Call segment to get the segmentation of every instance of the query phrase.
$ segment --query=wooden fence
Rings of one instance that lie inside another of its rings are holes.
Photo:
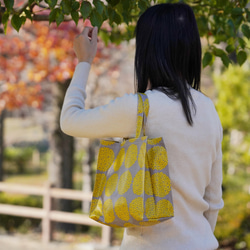
[[[42,240],[45,244],[51,241],[53,231],[52,222],[60,222],[78,224],[102,227],[102,240],[101,242],[103,246],[110,246],[111,231],[110,227],[100,224],[90,219],[88,215],[65,212],[54,210],[52,208],[52,198],[86,201],[91,201],[92,193],[85,193],[81,191],[68,189],[51,188],[48,184],[43,187],[32,186],[11,184],[0,182],[0,192],[15,193],[21,194],[36,195],[43,197],[43,208],[39,208],[22,206],[5,204],[0,204],[0,214],[3,214],[24,217],[42,219]]]

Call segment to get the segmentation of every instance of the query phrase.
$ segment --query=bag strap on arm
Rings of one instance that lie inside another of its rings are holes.
[[[149,110],[149,103],[147,95],[142,93],[138,93],[138,100],[137,115],[137,119],[136,134],[136,138],[138,138],[142,136],[145,136],[145,130],[147,119],[148,114]]]

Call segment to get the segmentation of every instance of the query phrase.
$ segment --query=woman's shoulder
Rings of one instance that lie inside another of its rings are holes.
[[[207,109],[211,109],[215,111],[215,106],[213,100],[209,97],[207,96],[203,93],[192,88],[191,90],[191,94],[194,101],[197,106],[205,107]]]
[[[207,96],[201,92],[193,89],[192,91],[192,95],[194,99],[195,103],[197,107],[200,111],[199,113],[201,113],[207,117],[208,120],[209,118],[212,122],[210,123],[217,127],[218,128],[221,136],[222,136],[222,128],[219,116],[216,109],[215,105],[212,99]]]
[[[148,96],[149,100],[149,101],[159,103],[163,102],[166,103],[174,103],[174,99],[170,98],[170,97],[160,90],[156,89],[152,89],[154,90],[148,90],[144,93]]]
[[[130,93],[126,93],[121,96],[117,96],[117,97],[111,100],[109,104],[115,104],[113,105],[123,106],[125,108],[129,108],[129,107],[137,105],[137,104],[138,95],[136,94]]]
[[[179,99],[171,98],[163,92],[159,90],[155,89],[151,90],[147,90],[145,93],[149,98],[150,99],[153,101],[161,102],[162,101],[170,103],[175,103],[177,102],[175,101]],[[212,107],[214,107],[214,104],[212,100],[207,96],[203,93],[192,88],[191,87],[190,91],[193,99],[196,105],[206,105]]]

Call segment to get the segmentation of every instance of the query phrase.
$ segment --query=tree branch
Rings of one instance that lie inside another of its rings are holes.
[[[29,5],[29,1],[27,1],[29,0],[25,1],[23,5],[19,7],[15,8],[13,8],[15,14],[16,12],[18,14],[23,12]]]
[[[34,14],[32,18],[33,18],[33,21],[49,21],[49,16],[47,15],[38,15]],[[67,16],[65,16],[64,19],[64,21],[70,21],[73,19],[71,17]],[[53,22],[55,22],[54,20]]]

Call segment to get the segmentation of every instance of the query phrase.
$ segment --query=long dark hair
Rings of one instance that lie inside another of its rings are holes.
[[[168,3],[153,6],[147,9],[140,17],[137,23],[136,30],[136,44],[135,67],[137,91],[143,93],[147,90],[148,82],[151,89],[158,89],[167,95],[171,98],[180,100],[189,125],[193,124],[191,105],[195,110],[195,105],[190,92],[190,87],[200,91],[201,57],[201,45],[200,38],[194,14],[191,8],[187,4],[181,3],[172,4]]]

